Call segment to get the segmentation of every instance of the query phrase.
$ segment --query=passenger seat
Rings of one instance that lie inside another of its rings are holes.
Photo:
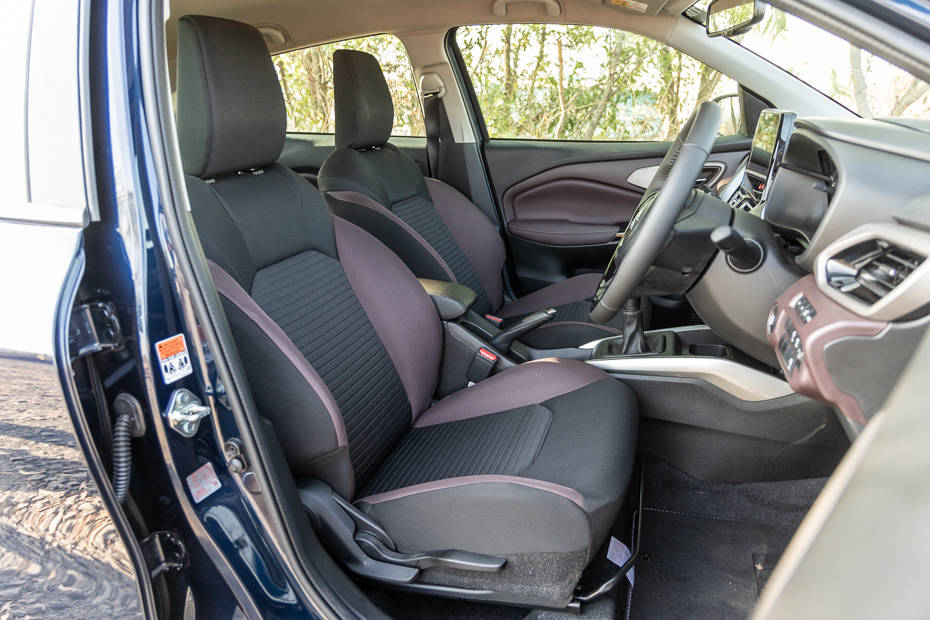
[[[601,338],[619,335],[622,316],[609,325],[593,324],[588,316],[601,274],[579,275],[538,290],[505,304],[502,271],[505,259],[504,244],[498,232],[481,210],[454,188],[436,179],[425,178],[417,164],[407,155],[389,143],[394,117],[393,101],[381,68],[375,56],[360,51],[338,50],[334,53],[335,121],[336,149],[321,167],[317,184],[336,214],[364,228],[399,255],[418,277],[458,282],[472,288],[478,296],[473,309],[480,314],[493,314],[509,324],[532,312],[554,307],[557,311],[553,320],[520,338],[525,344],[542,349],[573,347]]]

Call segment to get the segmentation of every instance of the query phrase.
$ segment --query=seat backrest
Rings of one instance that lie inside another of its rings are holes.
[[[432,303],[407,267],[394,254],[358,227],[333,216],[319,192],[289,169],[275,163],[285,140],[286,110],[275,70],[261,34],[253,27],[230,20],[187,15],[180,19],[177,105],[179,140],[193,217],[259,410],[272,422],[294,473],[319,477],[350,498],[357,482],[362,485],[430,402],[438,377],[442,338],[441,326]]]
[[[394,111],[390,92],[378,61],[371,54],[350,50],[337,50],[333,56],[334,68],[336,149],[324,163],[318,177],[319,186],[336,214],[361,226],[391,248],[419,277],[456,281],[472,288],[478,296],[473,307],[480,313],[495,312],[503,303],[502,269],[505,255],[502,241],[496,229],[482,212],[457,190],[437,180],[425,178],[417,165],[411,158],[388,142],[393,125]]]

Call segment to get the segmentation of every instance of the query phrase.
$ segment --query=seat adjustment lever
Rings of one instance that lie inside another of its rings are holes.
[[[366,532],[356,533],[355,540],[366,553],[375,559],[389,563],[425,569],[435,567],[450,568],[480,572],[496,572],[502,569],[506,562],[506,558],[453,549],[422,552],[401,552],[388,549],[378,538]]]

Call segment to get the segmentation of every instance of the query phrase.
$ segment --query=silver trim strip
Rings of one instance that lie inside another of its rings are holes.
[[[670,357],[630,357],[607,359],[593,359],[586,362],[609,372],[693,378],[705,381],[744,401],[763,401],[795,394],[787,382],[744,365],[725,359],[695,356],[672,356]]]
[[[655,165],[635,169],[627,178],[627,183],[645,190],[648,187],[660,167]]]
[[[34,202],[21,203],[11,202],[0,202],[0,220],[22,223],[33,223],[59,225],[69,227],[84,227],[86,208],[67,205],[46,204]]]
[[[603,338],[597,339],[586,343],[579,346],[576,348],[583,350],[592,350],[596,348],[600,343],[611,339],[619,337],[617,336],[611,336]]]
[[[653,165],[635,169],[627,178],[627,183],[644,190],[648,188],[659,169],[659,165]],[[717,170],[713,174],[702,183],[702,185],[713,185],[722,177],[726,169],[726,163],[718,161],[707,161],[702,169],[712,168]]]

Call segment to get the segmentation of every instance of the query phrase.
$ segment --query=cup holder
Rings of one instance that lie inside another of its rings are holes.
[[[688,347],[689,354],[693,356],[702,356],[727,358],[731,357],[729,347],[725,345],[715,344],[690,344]]]

